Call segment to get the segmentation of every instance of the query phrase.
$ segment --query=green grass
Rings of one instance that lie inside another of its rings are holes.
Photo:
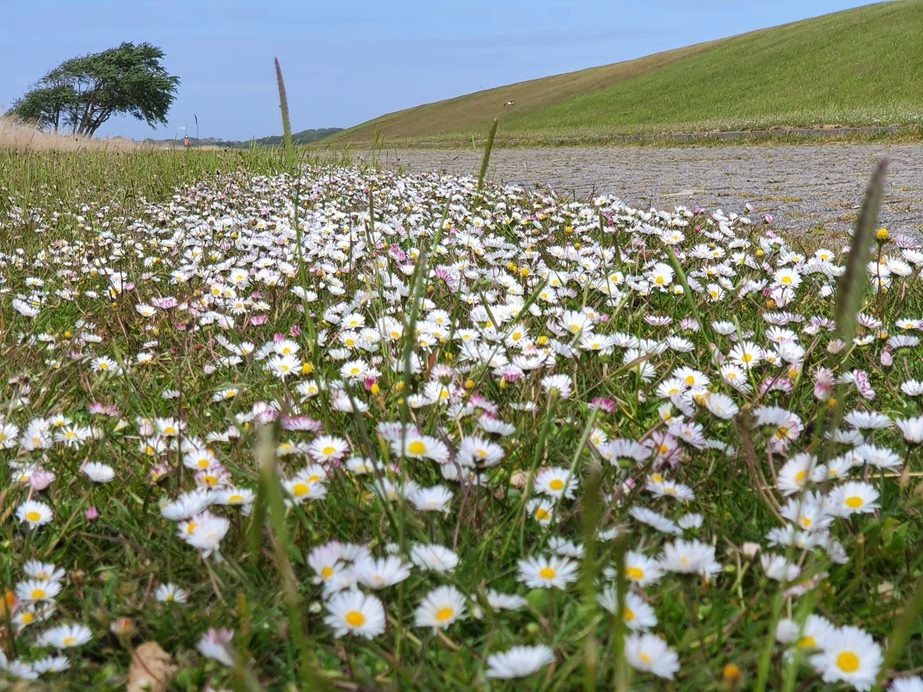
[[[839,626],[860,626],[888,655],[879,678],[923,667],[921,619],[923,456],[895,427],[865,430],[866,442],[894,450],[901,464],[886,471],[861,463],[805,488],[832,495],[845,480],[865,480],[879,495],[880,509],[832,519],[828,532],[848,556],[844,565],[821,547],[803,550],[770,545],[766,532],[787,524],[775,515],[785,500],[772,480],[790,456],[814,450],[823,462],[848,454],[851,443],[824,444],[824,432],[841,410],[879,411],[893,421],[919,415],[919,399],[900,385],[923,377],[921,346],[899,338],[920,334],[923,292],[918,274],[895,272],[886,291],[827,272],[803,273],[798,288],[766,296],[749,281],[773,282],[776,270],[798,266],[801,240],[777,238],[763,226],[699,215],[651,217],[601,198],[596,206],[377,171],[314,165],[296,185],[279,149],[245,157],[216,152],[0,156],[4,195],[0,253],[1,417],[24,430],[36,418],[63,416],[52,429],[91,425],[96,432],[75,447],[60,441],[41,449],[3,444],[0,467],[0,653],[32,662],[52,652],[36,636],[50,626],[72,621],[89,627],[93,639],[66,652],[71,669],[42,677],[53,689],[124,689],[134,650],[157,641],[177,669],[171,689],[440,689],[568,691],[575,689],[847,690],[823,683],[804,657],[789,657],[774,636],[778,619],[823,615]],[[405,581],[367,593],[383,602],[386,629],[372,639],[336,635],[325,619],[331,600],[305,555],[331,539],[365,546],[374,556],[407,555],[412,544],[444,544],[460,556],[456,570],[440,575],[414,567]],[[709,577],[668,571],[656,584],[627,584],[626,550],[656,557],[676,538],[634,519],[630,508],[651,509],[674,521],[691,512],[703,517],[681,535],[712,546],[721,569]],[[447,480],[444,465],[404,453],[377,426],[405,420],[457,452],[464,437],[490,438],[504,453],[475,483]],[[218,556],[201,556],[160,506],[209,482],[255,492],[252,506],[212,505],[209,511],[229,522]],[[655,632],[678,654],[680,668],[671,684],[640,670],[623,643],[629,619],[610,615],[595,599],[615,585],[619,615],[631,594],[656,612]],[[717,444],[649,445],[669,482],[686,484],[695,497],[683,500],[645,490],[654,462],[604,457],[602,437],[649,442],[665,431],[664,404]],[[51,619],[11,631],[3,603],[19,616],[28,605],[11,599],[29,559],[52,562],[66,572]],[[553,538],[582,543],[575,580],[564,589],[528,588],[518,574],[518,560],[552,553]],[[803,353],[757,363],[733,387],[719,363],[748,340],[772,351],[770,316],[782,320]],[[283,487],[319,453],[306,448],[323,432],[349,446],[339,463],[324,462],[326,497],[303,502]],[[521,682],[486,678],[487,657],[517,644],[548,645],[555,661]],[[446,584],[460,590],[467,613],[442,632],[415,625],[415,610],[427,593]],[[383,476],[394,484],[445,485],[452,494],[443,511],[422,511],[408,497],[386,497],[376,490]],[[546,518],[526,508],[543,495],[536,478],[551,467],[577,481],[573,498],[559,498]],[[840,384],[826,404],[817,393],[818,368],[866,373],[877,397],[868,401],[853,384]],[[658,388],[683,366],[700,371],[711,383],[674,407]],[[622,335],[609,353],[582,345],[563,310],[592,314],[595,335]],[[368,327],[387,316],[402,327],[366,349],[356,346],[346,315],[360,314]],[[258,352],[286,335],[297,345],[298,367],[282,378]],[[197,644],[210,627],[231,629],[230,666],[198,653]],[[170,439],[206,444],[222,467],[199,476]],[[313,432],[257,420],[269,402],[322,426]],[[811,329],[811,316],[831,317],[838,309],[860,340],[841,350],[829,325]],[[781,449],[793,426],[754,423],[753,414],[768,406],[795,413],[804,427]],[[767,576],[759,558],[766,553],[789,557],[801,573],[785,584]],[[27,529],[15,512],[30,497],[49,504],[53,520]],[[543,365],[503,378],[493,356],[514,359],[540,353]],[[410,399],[437,381],[449,386],[449,402],[415,406]],[[523,608],[507,612],[488,605],[488,588],[525,597]],[[105,462],[116,471],[111,483],[95,484],[79,469],[87,461]],[[159,603],[152,593],[168,580],[188,591],[186,604]],[[56,474],[48,487],[32,489],[18,478],[35,464]],[[343,367],[356,358],[379,369],[373,380],[347,381]],[[478,428],[485,407],[513,428],[505,437]],[[653,279],[661,262],[676,273],[666,290],[648,290],[639,282]],[[741,408],[738,416],[716,416],[705,404],[723,394]],[[349,454],[380,461],[370,474],[347,469]],[[13,296],[34,297],[40,312],[31,318],[12,305]],[[459,340],[464,329],[487,349],[472,359]],[[872,252],[894,260],[902,253],[882,235]],[[184,431],[145,430],[155,418],[172,418]],[[180,303],[144,314],[138,308],[167,296]],[[236,363],[228,361],[228,344],[254,344]],[[240,267],[248,268],[247,285],[225,295]],[[368,408],[357,412],[332,405],[339,394]],[[568,394],[542,384],[551,373],[564,377]],[[121,372],[92,365],[105,355],[122,366]],[[845,254],[832,250],[829,269],[851,263]],[[851,265],[862,272],[868,250],[859,249]],[[684,235],[666,242],[650,225]],[[625,334],[640,339],[637,355],[627,350]],[[741,671],[736,681],[722,675],[729,662]],[[124,273],[125,283],[114,291],[111,274]],[[0,689],[14,681],[0,670]]]
[[[716,130],[758,130],[780,127],[904,125],[903,135],[919,138],[923,132],[923,44],[919,34],[923,21],[923,0],[904,0],[872,5],[615,64],[496,88],[384,115],[323,140],[324,144],[371,141],[378,133],[389,141],[408,144],[467,144],[473,136],[482,137],[493,117],[501,118],[497,141],[502,144],[565,144],[669,138],[672,133],[692,133]]]

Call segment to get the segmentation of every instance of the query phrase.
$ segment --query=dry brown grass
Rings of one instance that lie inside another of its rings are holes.
[[[27,151],[73,151],[96,150],[119,152],[136,151],[140,149],[152,148],[152,145],[142,144],[129,139],[118,137],[99,139],[70,135],[41,132],[33,127],[7,117],[0,117],[0,150]]]

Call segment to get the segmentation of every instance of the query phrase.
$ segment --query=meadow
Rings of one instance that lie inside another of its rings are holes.
[[[923,134],[920,107],[923,96],[923,43],[919,39],[919,27],[923,25],[923,1],[905,0],[898,2],[883,2],[616,63],[510,84],[388,113],[335,134],[328,143],[371,143],[382,137],[399,146],[466,146],[479,137],[493,117],[501,119],[499,142],[505,146],[589,145],[631,142],[712,142],[716,132],[736,131],[738,141],[818,139],[890,139],[919,141]],[[805,133],[790,132],[791,128],[819,128]],[[832,126],[859,127],[857,131],[835,130]]]
[[[809,246],[759,218],[694,208],[639,211],[607,195],[580,202],[464,178],[404,174],[340,161],[311,161],[294,169],[278,150],[0,153],[0,311],[2,399],[0,489],[0,674],[7,685],[30,689],[502,689],[923,690],[923,522],[923,347],[923,247],[902,229],[874,225],[878,176],[855,234],[824,247]]]

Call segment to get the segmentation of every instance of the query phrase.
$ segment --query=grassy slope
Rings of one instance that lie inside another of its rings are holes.
[[[877,4],[597,68],[510,85],[389,114],[346,130],[325,142],[371,141],[378,129],[386,139],[411,138],[437,140],[470,139],[471,133],[481,133],[493,116],[502,118],[501,133],[511,139],[591,139],[635,132],[658,132],[831,124],[918,123],[923,107],[923,44],[918,35],[923,23],[923,0],[906,0]],[[503,107],[508,99],[517,102],[511,107]]]

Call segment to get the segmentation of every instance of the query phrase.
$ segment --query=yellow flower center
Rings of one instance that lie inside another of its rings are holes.
[[[549,482],[549,488],[556,491],[564,488],[564,483],[561,479],[555,478]]]
[[[542,507],[537,507],[533,515],[539,520],[544,520],[548,518],[550,513]]]
[[[353,611],[348,611],[345,615],[345,619],[348,624],[353,627],[358,627],[362,626],[366,622],[366,618],[362,612],[355,610],[351,610]]]
[[[33,613],[26,611],[21,614],[20,618],[21,624],[29,624],[33,621],[34,617]]]
[[[332,454],[335,452],[335,448],[333,446],[329,445],[324,447],[323,447],[321,451],[323,455],[327,456]]]
[[[625,570],[625,574],[627,578],[636,581],[642,579],[644,575],[644,571],[640,568],[636,566],[628,566]]]
[[[427,449],[425,443],[419,440],[415,440],[408,444],[407,449],[411,454],[424,454]]]
[[[843,671],[847,673],[855,672],[859,666],[859,658],[851,651],[846,650],[840,653],[836,659],[836,665]]]
[[[544,579],[552,579],[556,576],[556,572],[551,566],[547,566],[542,568],[538,571],[538,576]]]
[[[816,648],[816,642],[815,638],[809,635],[804,635],[797,644],[798,648]]]
[[[435,614],[436,621],[441,622],[448,620],[453,617],[454,613],[453,608],[449,607],[443,607],[438,610]]]
[[[31,522],[36,522],[41,519],[41,515],[38,511],[32,510],[26,513],[26,519]]]
[[[31,598],[36,600],[44,598],[46,595],[46,591],[42,588],[36,588],[31,591],[30,596]]]
[[[71,636],[67,636],[62,639],[62,643],[64,646],[68,646],[72,645],[75,641],[75,637]]]
[[[635,619],[635,615],[633,611],[629,608],[625,607],[623,612],[623,616],[626,621],[632,621]]]
[[[233,503],[243,502],[243,496],[239,494],[233,494],[228,496],[227,501]]]
[[[293,485],[292,491],[294,496],[299,497],[308,493],[309,492],[309,488],[308,484],[302,482],[298,482]]]
[[[844,500],[845,505],[853,509],[858,508],[862,506],[863,502],[862,498],[858,496],[850,496]]]
[[[644,652],[640,652],[638,656],[641,661],[646,664],[650,665],[652,662],[652,658],[648,654]]]
[[[804,470],[799,470],[795,475],[795,480],[799,482],[803,481],[806,475]]]
[[[329,579],[334,573],[334,569],[330,566],[323,566],[320,571],[320,574],[323,579]]]

